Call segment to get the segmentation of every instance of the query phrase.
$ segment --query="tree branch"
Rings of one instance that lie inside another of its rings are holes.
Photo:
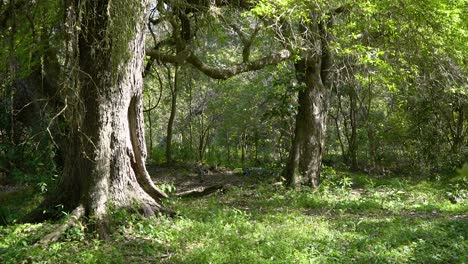
[[[152,49],[153,50],[147,50],[146,54],[151,57],[167,63],[180,64],[185,60],[206,75],[212,78],[225,80],[241,73],[258,70],[270,65],[275,65],[290,58],[291,54],[289,50],[284,50],[256,60],[233,65],[226,67],[212,66],[207,64],[200,59],[188,50],[186,50],[176,55],[168,55]],[[186,57],[187,53],[190,54]]]
[[[241,73],[258,70],[263,68],[269,65],[274,65],[279,63],[289,58],[291,54],[288,50],[282,50],[282,51],[269,55],[271,56],[264,57],[254,61],[251,61],[240,64],[233,65],[229,67],[225,67],[211,66],[205,63],[193,54],[192,54],[186,59],[189,63],[209,77],[216,79],[220,79],[224,80],[239,74]]]

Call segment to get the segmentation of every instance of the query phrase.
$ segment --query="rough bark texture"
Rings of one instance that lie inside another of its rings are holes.
[[[289,186],[295,187],[301,185],[307,185],[313,187],[318,187],[320,180],[320,169],[326,134],[327,115],[328,105],[329,89],[331,85],[329,70],[332,62],[331,56],[328,50],[328,39],[326,29],[322,23],[311,23],[308,25],[301,25],[306,39],[310,46],[306,53],[302,55],[302,59],[295,64],[296,75],[299,82],[304,84],[305,88],[299,92],[298,101],[299,105],[296,117],[296,124],[294,138],[292,143],[288,162],[285,171],[285,175]]]
[[[161,209],[159,200],[167,195],[155,187],[145,167],[146,154],[142,105],[142,80],[144,52],[144,36],[147,0],[140,1],[76,1],[74,8],[78,11],[84,12],[81,19],[82,30],[77,33],[76,44],[77,64],[79,68],[79,74],[74,88],[75,104],[71,107],[73,116],[63,172],[58,188],[59,195],[52,202],[63,204],[66,209],[71,210],[82,204],[86,215],[95,218],[98,233],[105,238],[106,232],[105,217],[108,206],[125,207],[139,204],[146,210],[151,207],[152,212]],[[114,37],[116,27],[127,32]],[[125,18],[125,23],[117,20]],[[130,19],[127,15],[134,15]]]
[[[323,152],[326,133],[327,109],[328,93],[320,78],[320,69],[315,65],[304,66],[305,62],[299,62],[296,66],[296,70],[299,74],[303,74],[304,81],[306,85],[305,89],[299,92],[299,106],[296,118],[296,124],[294,137],[286,170],[286,178],[290,186],[307,185],[314,187],[319,186],[320,166]]]

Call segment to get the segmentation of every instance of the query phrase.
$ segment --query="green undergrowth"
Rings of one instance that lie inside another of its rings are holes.
[[[468,200],[462,196],[454,201],[453,196],[466,191],[464,184],[441,181],[417,181],[409,179],[393,178],[380,179],[358,174],[338,173],[332,170],[324,170],[324,184],[317,190],[308,189],[292,190],[279,185],[263,184],[232,188],[225,192],[197,199],[170,198],[165,205],[176,210],[180,216],[171,219],[163,216],[147,219],[121,211],[112,212],[111,227],[114,231],[110,241],[100,241],[91,237],[84,232],[85,228],[79,225],[68,230],[60,241],[46,246],[34,245],[42,236],[55,228],[60,223],[22,224],[0,227],[0,263],[231,263],[468,263]]]

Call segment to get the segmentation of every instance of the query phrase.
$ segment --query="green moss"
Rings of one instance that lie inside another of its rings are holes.
[[[143,18],[144,20],[145,5],[140,1],[113,0],[109,2],[109,7],[110,21],[107,33],[111,44],[111,58],[113,70],[114,73],[118,72],[119,67],[126,63],[131,57],[131,52],[129,49],[129,44],[134,41],[137,33],[137,28],[144,23]],[[141,29],[144,33],[144,29]]]

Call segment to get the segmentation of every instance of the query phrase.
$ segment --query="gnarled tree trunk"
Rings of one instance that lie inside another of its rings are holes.
[[[321,79],[320,74],[320,70],[315,63],[308,65],[303,61],[296,64],[296,70],[299,77],[306,85],[305,89],[299,92],[298,102],[299,102],[298,112],[296,116],[296,124],[294,138],[292,144],[288,163],[286,169],[286,178],[289,186],[307,185],[318,188],[320,176],[320,166],[325,143],[327,116],[328,92]]]
[[[145,167],[146,151],[145,145],[142,101],[144,45],[144,35],[146,16],[147,1],[107,1],[103,0],[95,1],[75,1],[75,15],[83,14],[75,20],[81,24],[81,29],[75,37],[75,53],[77,57],[78,75],[69,100],[70,108],[69,116],[70,128],[69,142],[67,146],[63,173],[58,188],[58,195],[52,198],[49,202],[61,204],[69,210],[82,206],[87,216],[95,218],[99,234],[105,237],[107,232],[105,221],[108,206],[125,207],[137,204],[141,206],[145,214],[151,215],[155,211],[162,209],[159,199],[167,196],[155,187]]]
[[[285,174],[288,185],[294,187],[301,185],[307,185],[316,188],[320,182],[320,170],[326,134],[326,130],[329,92],[331,85],[330,75],[329,71],[332,63],[332,59],[328,49],[328,36],[325,25],[321,22],[313,22],[300,26],[310,47],[305,53],[301,55],[302,59],[295,64],[295,70],[298,81],[304,84],[305,88],[299,92],[298,101],[299,105],[296,117],[296,124],[294,138],[292,143],[288,162],[285,170]]]

